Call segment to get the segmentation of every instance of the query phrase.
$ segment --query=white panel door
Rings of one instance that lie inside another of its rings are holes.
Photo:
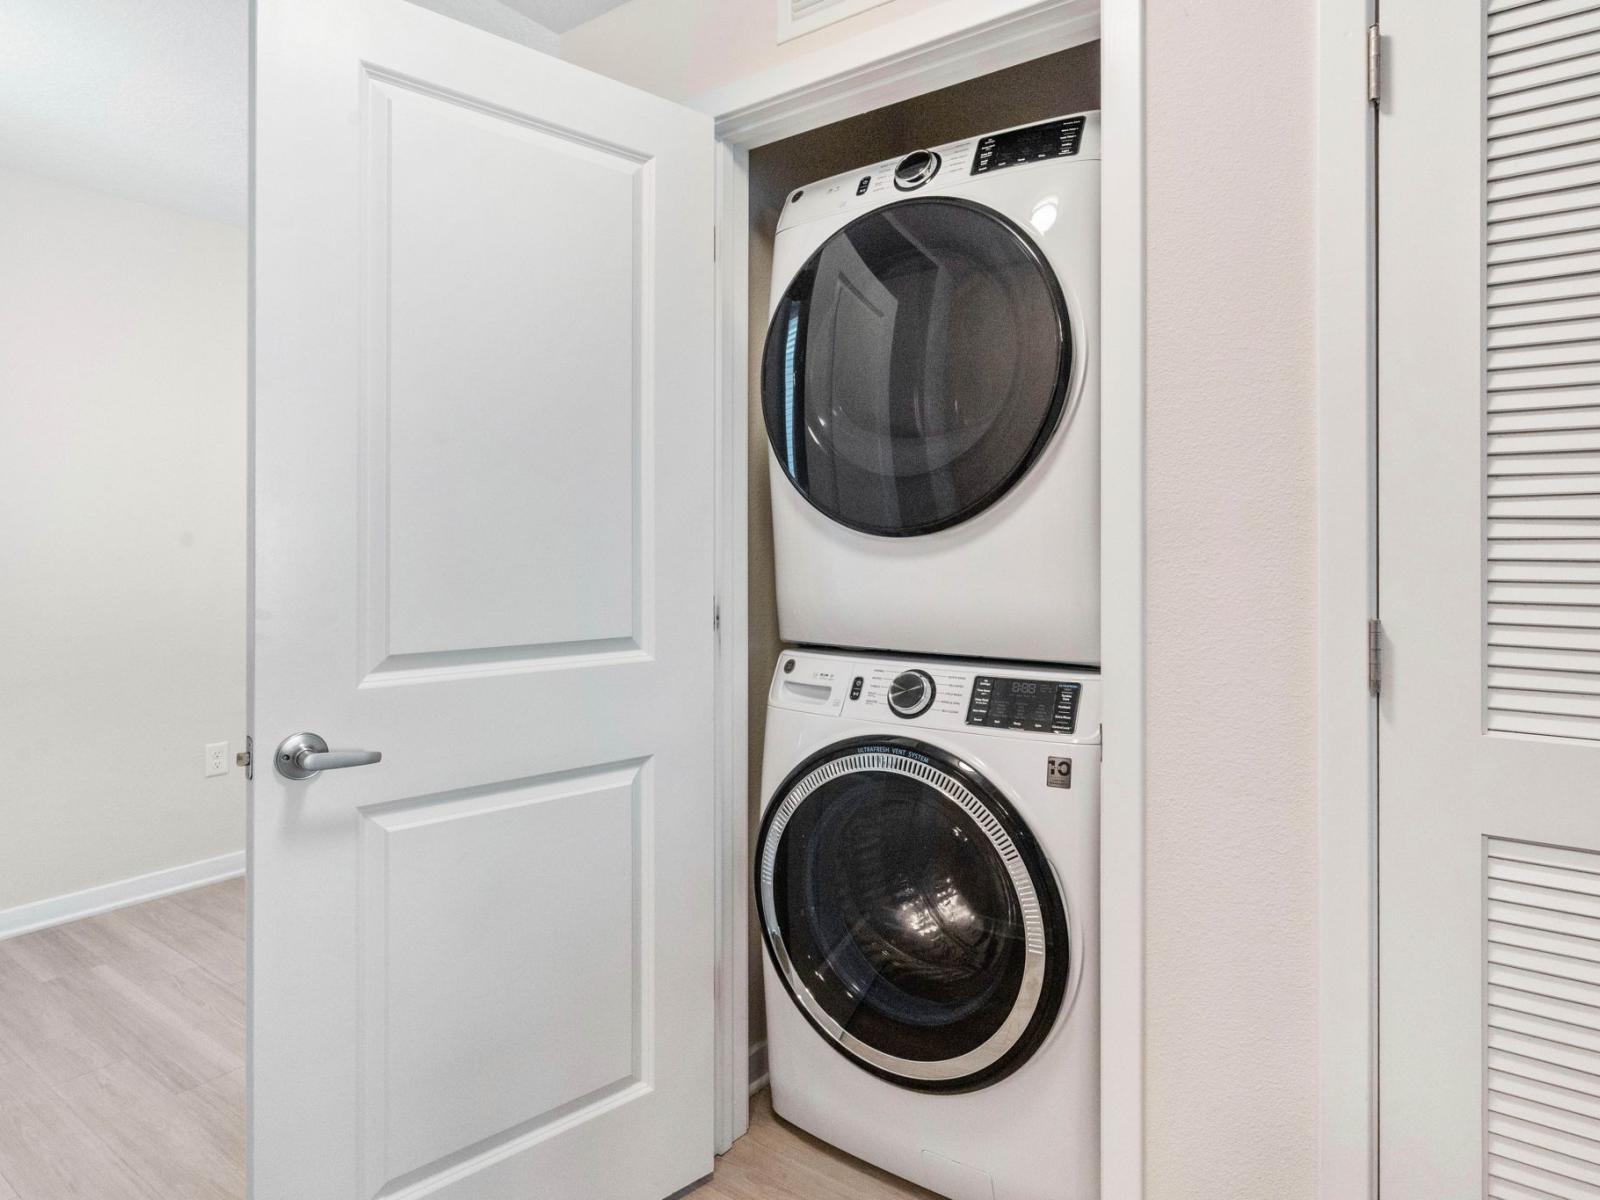
[[[254,598],[251,1019],[251,1176],[255,1200],[436,1197],[440,1200],[656,1200],[710,1172],[713,1146],[712,473],[712,130],[705,118],[398,0],[256,0],[254,183]],[[299,732],[382,754],[381,762],[290,781],[277,770],[275,746]]]
[[[1382,0],[1385,55],[1392,66],[1379,128],[1379,350],[1380,606],[1391,663],[1380,704],[1380,1174],[1384,1200],[1600,1198],[1600,4],[1592,0],[1492,0],[1488,5]]]

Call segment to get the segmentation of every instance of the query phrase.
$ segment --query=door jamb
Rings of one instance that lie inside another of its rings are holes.
[[[716,415],[714,546],[717,646],[715,721],[716,902],[715,1151],[723,1154],[748,1127],[749,1083],[749,885],[748,553],[747,442],[748,308],[748,217],[735,221],[727,214],[748,211],[747,152],[719,139],[715,147],[715,293]]]
[[[1376,18],[1376,1],[1318,0],[1317,234],[1318,642],[1319,999],[1319,1196],[1324,1200],[1375,1200],[1378,1194],[1377,992],[1378,910],[1377,900],[1378,708],[1368,685],[1368,620],[1377,615],[1376,110],[1368,99],[1368,30]]]
[[[1143,1196],[1144,752],[1144,283],[1145,277],[1144,0],[952,0],[700,97],[692,105],[716,118],[717,218],[717,588],[721,615],[717,682],[718,946],[716,1149],[721,1154],[748,1126],[748,871],[746,473],[748,465],[748,153],[752,148],[1101,37],[1102,44],[1103,192],[1117,201],[1103,206],[1102,265],[1103,654],[1105,743],[1103,749],[1101,988],[1102,1156],[1103,1195],[1130,1200]]]

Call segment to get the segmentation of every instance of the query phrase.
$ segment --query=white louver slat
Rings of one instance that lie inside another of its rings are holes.
[[[1487,727],[1500,732],[1600,740],[1600,0],[1494,0],[1489,7],[1486,70],[1486,386],[1485,397],[1487,553],[1485,562]]]
[[[1494,1200],[1592,1200],[1600,1195],[1600,854],[1490,839],[1485,860],[1485,1128],[1487,1136],[1486,1196]]]

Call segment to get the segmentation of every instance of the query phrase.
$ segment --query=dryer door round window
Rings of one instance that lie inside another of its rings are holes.
[[[1039,847],[1008,802],[970,766],[914,739],[863,739],[842,742],[804,762],[786,781],[763,822],[757,857],[757,901],[768,953],[791,998],[818,1033],[862,1068],[904,1086],[931,1091],[965,1091],[989,1085],[1020,1067],[1046,1038],[1065,1000],[1070,972],[1068,926],[1060,892]]]
[[[765,346],[762,385],[765,422],[776,461],[806,500],[831,519],[858,531],[883,536],[916,536],[963,522],[1000,500],[1046,448],[1066,409],[1073,364],[1071,326],[1062,289],[1036,244],[1019,226],[987,207],[951,198],[916,198],[881,207],[851,222],[827,240],[799,271],[774,311]]]

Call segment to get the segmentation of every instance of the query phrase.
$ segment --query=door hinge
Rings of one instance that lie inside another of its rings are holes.
[[[253,779],[253,737],[246,735],[246,749],[236,754],[236,765],[244,769],[246,780]]]
[[[1367,679],[1369,694],[1375,698],[1381,695],[1383,669],[1383,629],[1380,619],[1373,618],[1368,620],[1367,635]]]
[[[713,604],[713,627],[714,631],[720,632],[720,599],[714,597]]]
[[[1381,102],[1382,55],[1382,38],[1379,26],[1375,24],[1368,27],[1366,52],[1367,68],[1367,99],[1370,104],[1377,105]]]

